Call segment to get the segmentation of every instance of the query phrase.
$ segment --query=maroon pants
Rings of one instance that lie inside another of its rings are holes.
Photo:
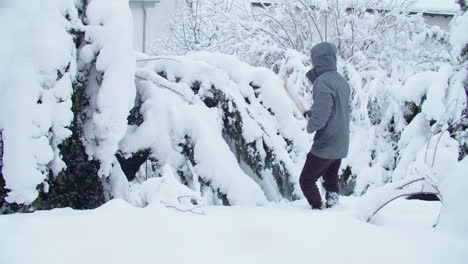
[[[301,190],[311,206],[315,209],[319,209],[322,208],[322,199],[317,185],[317,181],[321,176],[323,179],[323,186],[327,192],[337,192],[337,194],[339,190],[338,181],[338,172],[341,163],[341,159],[323,159],[316,156],[310,153],[308,153],[306,161],[299,179]]]

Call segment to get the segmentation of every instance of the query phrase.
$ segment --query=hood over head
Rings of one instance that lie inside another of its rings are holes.
[[[307,73],[307,76],[313,83],[317,77],[323,73],[329,71],[334,71],[338,70],[336,66],[337,60],[336,56],[337,50],[336,46],[332,43],[326,42],[322,42],[317,44],[312,48],[310,52],[311,60],[313,65],[313,69]]]

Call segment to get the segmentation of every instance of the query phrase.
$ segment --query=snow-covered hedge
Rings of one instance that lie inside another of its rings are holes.
[[[132,45],[131,17],[127,0],[109,2],[102,0],[83,1],[79,0],[53,0],[27,5],[19,3],[0,9],[3,35],[5,39],[0,46],[2,60],[0,64],[1,99],[0,106],[0,129],[3,143],[0,212],[7,212],[11,210],[26,210],[32,203],[34,208],[51,208],[61,206],[71,206],[77,208],[89,208],[98,206],[105,201],[105,177],[110,174],[110,169],[118,143],[125,133],[127,125],[126,120],[127,114],[133,105],[135,60]]]
[[[58,5],[48,1],[41,8],[27,7],[13,7],[0,9],[1,30],[5,40],[0,45],[1,60],[0,65],[0,94],[0,128],[4,145],[2,158],[3,162],[2,174],[5,186],[9,191],[7,197],[1,197],[0,205],[4,203],[3,199],[10,203],[20,203],[29,204],[37,198],[39,191],[36,187],[51,175],[57,176],[66,166],[63,161],[58,147],[71,133],[69,126],[73,118],[71,107],[72,84],[74,80],[77,67],[76,60],[76,49],[72,37],[67,31],[73,28],[77,15],[77,11],[70,0]],[[68,21],[64,16],[68,13]],[[47,184],[42,187],[47,189]]]
[[[266,200],[275,201],[285,198],[291,200],[301,196],[300,190],[297,184],[300,168],[309,147],[302,120],[295,117],[294,110],[282,86],[282,81],[269,69],[253,67],[241,62],[232,56],[212,53],[194,53],[184,57],[168,57],[140,63],[137,72],[137,111],[142,114],[142,119],[130,127],[120,145],[121,153],[127,160],[134,154],[149,148],[150,172],[147,171],[147,163],[143,164],[138,177],[145,178],[160,174],[160,167],[165,164],[169,164],[178,171],[182,182],[189,186],[203,197],[207,203],[234,204],[263,204]]]

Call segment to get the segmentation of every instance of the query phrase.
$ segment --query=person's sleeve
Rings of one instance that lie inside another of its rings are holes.
[[[307,126],[307,132],[311,133],[319,130],[325,126],[331,114],[333,103],[333,98],[330,90],[326,86],[323,82],[315,84],[313,95],[313,104],[310,111],[308,111],[309,118]]]

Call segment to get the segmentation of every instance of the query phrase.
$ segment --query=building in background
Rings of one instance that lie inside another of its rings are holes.
[[[425,20],[428,25],[431,26],[437,25],[442,29],[448,31],[450,22],[455,15],[459,12],[460,8],[455,0],[416,0],[409,5],[405,11],[411,14],[415,14],[422,13]],[[389,1],[395,1],[393,0],[383,0],[372,3],[376,6],[367,6],[369,12],[384,12],[386,11],[385,7],[389,5]],[[288,0],[251,0],[252,6],[259,7],[268,7],[268,6],[283,2]],[[351,2],[344,0],[340,4],[346,5],[347,3],[351,5],[356,4],[356,2]]]
[[[167,33],[169,20],[176,11],[178,0],[129,0],[134,23],[134,47],[137,51],[150,53],[149,48],[153,40]],[[427,24],[431,26],[436,25],[442,29],[448,31],[450,22],[454,16],[459,11],[459,7],[454,0],[416,0],[406,11],[412,13],[422,13]],[[260,7],[269,6],[284,0],[257,0],[251,2],[252,6]],[[382,6],[369,7],[369,11],[374,11],[385,12],[384,5],[386,1],[381,1]],[[249,0],[236,0],[241,1],[249,2]]]
[[[170,18],[175,12],[177,4],[177,0],[129,0],[134,24],[134,39],[133,41],[135,50],[142,52],[149,52],[148,48],[149,48],[153,40],[162,35],[166,34]]]

